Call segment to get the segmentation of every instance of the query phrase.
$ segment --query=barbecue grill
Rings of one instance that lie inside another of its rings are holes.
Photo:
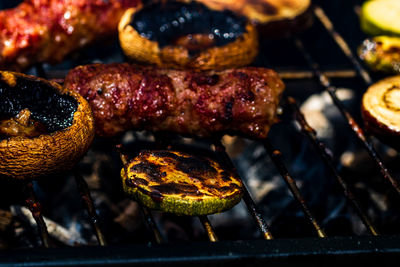
[[[284,219],[272,220],[265,211],[265,205],[273,205],[273,199],[255,201],[247,178],[248,174],[235,158],[230,157],[220,138],[190,141],[201,147],[205,146],[221,162],[240,174],[247,185],[244,192],[243,201],[251,218],[245,222],[257,228],[255,233],[239,240],[230,240],[224,232],[223,239],[219,234],[220,227],[214,228],[212,216],[200,216],[199,220],[209,241],[190,240],[183,242],[168,242],[158,220],[159,214],[140,206],[148,230],[145,235],[146,241],[127,243],[109,243],[103,232],[107,230],[97,214],[95,200],[80,168],[76,168],[73,172],[77,186],[98,244],[87,246],[68,246],[56,244],[49,234],[49,223],[44,220],[42,211],[53,200],[39,201],[41,190],[37,182],[13,186],[23,186],[27,205],[37,225],[37,233],[41,241],[37,247],[5,249],[0,251],[0,265],[28,265],[32,266],[67,265],[185,265],[189,264],[198,266],[230,264],[236,266],[243,265],[288,264],[322,264],[329,266],[341,263],[375,264],[390,263],[400,256],[400,239],[398,225],[400,220],[399,203],[400,186],[396,174],[398,175],[397,156],[387,157],[389,149],[363,131],[359,111],[359,101],[363,91],[380,76],[369,73],[357,59],[354,52],[365,36],[360,32],[357,15],[357,7],[363,1],[331,1],[314,1],[314,25],[303,33],[284,40],[262,40],[260,56],[254,64],[273,68],[279,72],[288,87],[282,100],[281,122],[273,126],[267,140],[246,143],[250,149],[261,148],[273,167],[280,175],[291,193],[299,219],[284,227],[278,226]],[[315,182],[300,184],[297,169],[303,164],[309,166],[310,159],[323,169],[321,177],[314,177],[309,179],[329,180],[323,186],[331,186],[346,199],[349,213],[353,214],[360,225],[360,229],[340,233],[340,225],[333,229],[326,222],[327,211],[321,211],[317,201],[311,201],[313,192],[318,186],[310,188]],[[346,141],[335,136],[321,138],[307,121],[300,106],[309,96],[327,92],[340,116]],[[373,179],[373,184],[385,191],[385,199],[391,203],[389,212],[378,216],[370,212],[365,199],[371,200],[375,191],[362,190],[356,185],[363,173],[362,168],[370,170],[365,180]],[[337,143],[350,143],[354,157],[368,155],[367,163],[374,166],[363,167],[353,170],[344,166],[344,149]],[[48,78],[62,78],[71,63],[65,62],[59,66],[37,66],[30,71]],[[118,167],[129,159],[129,147],[121,140],[112,140],[116,145],[112,152],[120,158]],[[352,88],[356,99],[350,104],[340,100],[337,91],[339,87]],[[155,134],[153,147],[167,147],[173,145],[169,139]],[[77,62],[84,64],[86,60],[80,58]],[[187,140],[178,139],[181,144]],[[306,150],[306,155],[298,158]],[[279,140],[285,137],[291,140]]]

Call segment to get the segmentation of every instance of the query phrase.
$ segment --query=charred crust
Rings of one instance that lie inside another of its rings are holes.
[[[146,161],[142,162],[131,167],[136,172],[141,173],[145,173],[147,177],[148,177],[150,181],[154,181],[157,182],[162,181],[162,177],[165,177],[165,173],[161,172],[161,166]]]
[[[225,107],[224,118],[226,121],[232,120],[233,116],[233,110],[232,112],[233,106],[233,101],[229,101],[225,103]]]
[[[165,183],[163,184],[154,186],[150,186],[150,190],[153,191],[161,193],[163,195],[173,195],[177,194],[194,195],[199,195],[199,192],[197,187],[193,185],[188,184],[176,183]]]
[[[224,182],[228,182],[231,181],[230,174],[230,173],[225,170],[224,169],[221,173],[221,178]]]
[[[191,157],[179,157],[177,160],[176,168],[181,171],[197,178],[207,174],[210,175],[215,175],[218,173],[217,172],[215,168],[211,166],[210,161],[203,159]]]
[[[149,193],[149,194],[151,198],[154,202],[159,203],[163,201],[164,197],[158,190],[154,189]]]
[[[195,73],[192,78],[192,80],[195,84],[200,86],[205,85],[213,86],[217,84],[219,80],[219,75],[215,74],[211,75],[207,75],[202,73]]]

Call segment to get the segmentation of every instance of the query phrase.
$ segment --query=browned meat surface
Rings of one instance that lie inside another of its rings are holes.
[[[130,7],[136,6],[139,0],[26,0],[15,8],[0,11],[0,69],[15,70],[22,70],[37,62],[59,62],[69,53],[94,41],[108,36],[117,34],[117,26],[120,19],[125,10]]]
[[[220,133],[226,133],[237,134],[252,138],[261,138],[266,137],[270,127],[275,121],[276,111],[284,85],[277,73],[270,69],[250,67],[220,71],[202,72],[170,70],[136,66],[125,63],[97,64],[80,66],[70,71],[65,80],[65,86],[80,93],[89,101],[94,114],[97,134],[101,136],[114,136],[128,129],[143,129],[153,131],[165,131],[178,133],[184,135],[206,137]]]

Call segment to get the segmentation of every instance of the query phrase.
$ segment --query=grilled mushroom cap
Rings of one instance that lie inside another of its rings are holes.
[[[211,159],[193,156],[185,153],[172,151],[143,151],[126,166],[122,169],[121,174],[124,191],[149,208],[182,215],[202,215],[220,212],[228,209],[234,206],[241,200],[242,194],[242,184],[240,179]]]
[[[258,39],[256,29],[243,18],[239,17],[228,11],[219,11],[211,10],[199,3],[168,2],[164,4],[159,3],[128,9],[123,16],[119,24],[119,37],[122,49],[127,56],[134,60],[144,63],[153,64],[161,67],[182,69],[187,68],[193,68],[202,70],[231,68],[249,65],[254,59],[258,52]]]
[[[376,135],[381,141],[398,149],[400,148],[400,76],[394,76],[382,80],[369,87],[362,100],[362,113],[365,123],[366,129]]]
[[[7,177],[19,179],[31,179],[68,169],[78,162],[90,146],[94,136],[94,122],[89,104],[78,93],[67,90],[58,84],[35,77],[18,73],[2,71],[0,75],[0,177]]]

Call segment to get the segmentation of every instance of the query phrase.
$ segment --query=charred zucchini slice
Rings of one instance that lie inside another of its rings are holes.
[[[362,5],[360,17],[360,22],[362,30],[366,33],[370,35],[395,35],[400,36],[400,0],[372,0],[366,2]]]
[[[366,129],[372,133],[383,142],[399,150],[400,146],[400,76],[394,76],[382,80],[370,86],[364,95],[362,101],[362,113]]]
[[[216,213],[229,209],[235,205],[241,200],[242,194],[242,185],[241,180],[230,171],[224,168],[216,162],[208,158],[194,156],[182,152],[158,150],[160,151],[143,151],[121,170],[121,175],[124,190],[127,194],[151,209],[182,215],[203,215]]]
[[[400,37],[380,36],[365,40],[358,50],[359,56],[372,70],[381,72],[390,73],[400,73]]]

